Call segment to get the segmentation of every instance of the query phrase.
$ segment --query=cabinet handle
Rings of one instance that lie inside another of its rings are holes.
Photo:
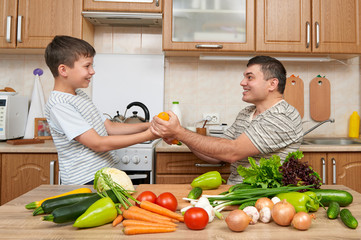
[[[6,32],[6,42],[11,43],[11,24],[12,16],[7,16]]]
[[[319,23],[317,22],[315,23],[316,31],[316,48],[320,47],[319,46],[320,40],[320,34]]]
[[[217,44],[219,45],[205,44],[198,44],[194,46],[197,48],[207,48],[222,49],[223,47],[223,45]]]
[[[326,163],[324,158],[321,158],[322,164],[322,177],[323,175],[322,180],[323,184],[326,184]]]
[[[333,157],[332,159],[333,169],[333,184],[336,185],[336,161]]]
[[[309,48],[310,44],[310,34],[311,36],[310,31],[310,24],[307,20],[306,25],[306,48]]]
[[[21,34],[22,30],[22,16],[18,16],[17,29],[17,42],[21,42],[20,43],[22,42],[22,38]]]
[[[225,166],[225,163],[215,164],[203,164],[197,163],[196,162],[195,167],[221,167]]]
[[[50,161],[50,177],[49,179],[50,185],[54,185],[55,181],[54,182],[55,178],[55,161]]]
[[[156,7],[159,7],[159,0],[156,0]]]

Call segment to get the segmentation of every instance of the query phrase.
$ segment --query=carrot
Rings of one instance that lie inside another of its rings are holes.
[[[175,219],[181,222],[184,222],[184,217],[180,214],[179,214],[161,206],[154,203],[148,202],[150,201],[143,201],[140,203],[140,207],[149,211],[162,215]]]
[[[164,224],[170,227],[174,227],[178,226],[174,223],[169,221],[159,219],[152,217],[152,216],[137,212],[137,211],[124,210],[123,212],[123,216],[125,219],[129,219],[146,221],[151,222]]]
[[[124,217],[120,214],[113,220],[112,225],[114,227],[118,225],[118,224],[122,222],[123,218]]]
[[[158,218],[162,220],[165,220],[175,222],[175,221],[178,222],[178,221],[169,217],[155,213],[149,211],[136,206],[132,206],[128,208],[128,210],[133,211],[137,211],[141,213],[150,215],[154,217],[154,218]]]
[[[129,235],[141,234],[156,233],[160,233],[171,232],[176,231],[176,228],[172,227],[162,227],[144,226],[139,226],[136,225],[132,226],[128,226],[123,228],[123,230],[124,234]]]
[[[164,227],[169,228],[169,226],[167,225],[145,221],[137,220],[127,219],[129,220],[124,220],[122,223],[124,227],[129,226],[147,226],[160,227]]]

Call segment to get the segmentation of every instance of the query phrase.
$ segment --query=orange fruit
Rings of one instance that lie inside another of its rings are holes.
[[[163,120],[168,121],[169,120],[169,116],[168,113],[164,112],[162,112],[158,114],[158,117]]]
[[[169,121],[170,118],[169,117],[168,113],[164,112],[162,112],[158,114],[158,117],[163,120],[168,121]],[[172,141],[172,144],[181,145],[183,144],[179,141],[175,139]]]

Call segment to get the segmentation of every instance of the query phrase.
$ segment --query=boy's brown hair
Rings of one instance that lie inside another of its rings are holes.
[[[54,37],[54,39],[48,45],[45,51],[45,59],[46,63],[55,78],[59,75],[58,68],[61,63],[71,68],[74,66],[74,62],[78,60],[80,56],[87,57],[94,57],[96,52],[94,48],[87,42],[83,40],[69,36],[63,36],[59,35]]]

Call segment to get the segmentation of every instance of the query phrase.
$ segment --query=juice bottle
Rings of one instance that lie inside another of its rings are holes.
[[[360,117],[356,111],[354,111],[350,117],[349,122],[349,137],[353,138],[357,138],[359,137],[360,121]]]

